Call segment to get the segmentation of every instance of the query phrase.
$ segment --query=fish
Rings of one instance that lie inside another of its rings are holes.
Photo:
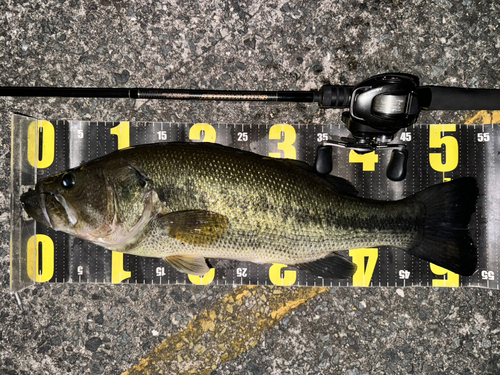
[[[307,163],[295,160],[273,158],[217,144],[169,142],[136,146],[120,150],[42,180],[20,197],[26,214],[45,226],[91,242],[110,250],[139,256],[161,258],[178,271],[199,276],[206,274],[217,260],[232,262],[277,263],[304,270],[322,278],[349,279],[356,271],[356,264],[337,252],[357,248],[387,247],[395,248],[464,276],[470,276],[476,271],[478,254],[468,228],[479,194],[475,177],[463,177],[427,188],[401,200],[382,201],[359,197],[353,185],[345,179],[331,175],[320,175]]]

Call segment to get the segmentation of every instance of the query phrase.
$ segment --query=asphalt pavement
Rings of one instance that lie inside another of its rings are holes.
[[[475,288],[387,287],[349,288],[298,288],[171,285],[167,286],[40,283],[19,293],[25,310],[21,311],[9,289],[9,269],[11,114],[17,112],[41,118],[98,121],[147,121],[264,124],[290,123],[311,124],[339,123],[340,112],[306,104],[282,104],[214,103],[119,99],[20,98],[0,97],[0,374],[159,374],[182,373],[219,375],[236,374],[500,374],[500,354],[499,291]],[[42,2],[6,0],[0,3],[0,86],[119,87],[150,87],[267,90],[315,90],[325,83],[354,84],[370,76],[389,71],[419,75],[422,84],[467,87],[499,88],[500,6],[496,2],[462,1],[278,1],[109,1],[50,0]],[[418,119],[421,124],[467,122],[475,113],[452,111],[425,113]]]

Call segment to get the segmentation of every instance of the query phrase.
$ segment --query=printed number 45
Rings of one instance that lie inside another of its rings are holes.
[[[401,141],[405,141],[410,142],[412,140],[412,136],[411,132],[402,132],[400,137]]]

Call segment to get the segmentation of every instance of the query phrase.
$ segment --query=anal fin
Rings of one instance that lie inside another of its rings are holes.
[[[304,270],[306,270],[312,274],[326,278],[337,279],[346,279],[353,276],[357,269],[356,265],[341,255],[336,254],[332,254],[328,256],[311,262],[292,265],[293,267]]]
[[[243,262],[239,261],[230,259],[212,258],[206,258],[206,262],[211,268],[215,268],[218,270],[230,270],[235,269]]]
[[[170,256],[165,258],[165,261],[177,270],[184,273],[197,276],[202,276],[206,274],[210,269],[204,257],[200,256]]]

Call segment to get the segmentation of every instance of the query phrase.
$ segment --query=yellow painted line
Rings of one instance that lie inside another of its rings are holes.
[[[467,116],[466,115],[466,119],[465,124],[471,125],[473,124],[486,125],[500,123],[500,111],[490,111],[482,110]]]
[[[141,359],[140,363],[121,375],[184,374],[194,374],[207,375],[222,364],[234,359],[258,344],[261,337],[266,330],[276,325],[288,314],[294,309],[319,294],[329,290],[324,287],[300,287],[292,288],[241,286],[222,298],[213,310],[205,311],[188,324],[187,328],[163,341],[147,358]]]

